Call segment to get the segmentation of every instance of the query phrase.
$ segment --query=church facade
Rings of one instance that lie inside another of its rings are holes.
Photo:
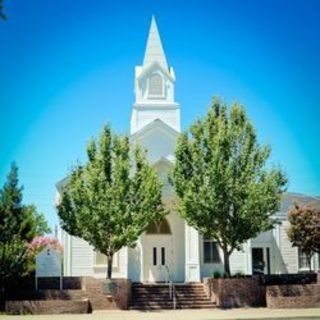
[[[163,182],[163,201],[170,212],[160,224],[152,223],[148,229],[140,238],[135,248],[123,248],[115,255],[113,265],[113,278],[128,278],[135,282],[143,282],[147,283],[172,281],[177,282],[199,282],[204,277],[212,276],[213,272],[218,271],[223,273],[223,256],[221,251],[214,241],[204,238],[193,228],[188,226],[175,210],[172,189],[168,182],[167,175],[173,165],[176,140],[180,132],[180,106],[175,100],[175,76],[173,68],[169,67],[159,34],[154,17],[151,23],[143,64],[135,68],[134,86],[135,90],[135,101],[132,108],[130,132],[130,141],[132,145],[138,144],[147,149],[149,160],[155,168]],[[296,194],[285,194],[280,210],[276,216],[283,222],[270,231],[262,233],[256,238],[250,240],[244,244],[242,250],[233,252],[230,258],[231,272],[244,274],[265,273],[294,273],[303,271],[307,269],[307,264],[304,255],[296,248],[292,247],[286,233],[289,224],[287,220],[287,213],[294,200],[305,202],[315,201],[320,203],[320,199],[311,198]],[[64,248],[64,276],[85,276],[106,277],[106,257],[95,250],[83,240],[69,235],[62,230],[59,236]],[[320,268],[320,260],[317,255],[312,261],[314,270]],[[57,189],[61,190],[61,183],[57,183]]]

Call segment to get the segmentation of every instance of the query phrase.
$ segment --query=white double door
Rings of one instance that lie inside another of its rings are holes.
[[[173,256],[172,235],[146,235],[144,239],[144,248],[143,252],[144,264],[143,272],[144,274],[143,281],[151,283],[156,282],[168,282],[173,276]]]

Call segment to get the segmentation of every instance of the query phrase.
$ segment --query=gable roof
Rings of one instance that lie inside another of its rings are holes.
[[[179,132],[172,127],[167,124],[161,120],[157,118],[143,127],[139,130],[134,133],[130,138],[130,141],[134,141],[138,138],[144,135],[149,132],[153,129],[158,128],[162,129],[168,133],[170,135],[174,137],[177,137],[179,134]]]
[[[168,167],[172,167],[174,163],[174,158],[172,155],[172,158],[166,157],[161,157],[156,160],[151,164],[154,166],[156,166],[160,164],[164,164],[168,166]]]
[[[175,79],[174,76],[173,68],[169,68],[171,69],[169,71],[162,66],[158,61],[155,61],[151,63],[148,66],[143,68],[141,73],[137,75],[136,79],[140,79],[151,70],[155,67],[162,71],[162,73],[166,75],[173,83]]]
[[[304,195],[304,194],[288,192],[283,195],[280,211],[286,214],[296,201],[297,202],[300,203],[304,205],[307,204],[311,204],[317,208],[320,209],[320,197],[314,196]]]

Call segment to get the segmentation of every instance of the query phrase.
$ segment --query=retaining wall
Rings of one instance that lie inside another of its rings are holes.
[[[266,305],[266,287],[260,284],[260,280],[259,277],[246,277],[244,278],[226,278],[216,279],[208,278],[204,279],[204,284],[207,295],[211,298],[212,302],[215,302],[218,307],[258,307]]]
[[[320,308],[320,284],[305,284],[303,285],[276,285],[267,287],[266,294],[267,307],[271,308]]]
[[[58,290],[60,283],[60,278],[38,278],[38,286],[39,290],[35,290],[33,282],[26,278],[21,283],[21,288],[14,287],[6,293],[5,312],[18,314],[23,313],[42,314],[48,312],[48,314],[55,313],[83,313],[85,309],[88,313],[92,310],[111,309],[128,309],[131,297],[131,281],[126,279],[112,279],[116,284],[116,291],[112,294],[105,294],[102,289],[105,279],[96,279],[92,277],[65,277],[63,280],[63,286],[64,290]],[[84,307],[86,303],[90,306],[86,309]]]
[[[6,313],[11,314],[81,314],[90,312],[90,305],[88,299],[81,300],[21,300],[9,301],[11,300],[5,302],[5,309]]]

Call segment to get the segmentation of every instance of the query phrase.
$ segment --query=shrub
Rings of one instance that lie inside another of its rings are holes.
[[[221,277],[221,273],[219,271],[215,271],[213,274],[213,278],[216,279],[222,278]]]
[[[49,247],[57,251],[62,252],[62,247],[58,240],[58,239],[50,237],[42,236],[38,236],[40,237],[35,237],[28,245],[28,250],[30,255],[32,256],[36,256],[39,252],[43,250],[44,248]]]

